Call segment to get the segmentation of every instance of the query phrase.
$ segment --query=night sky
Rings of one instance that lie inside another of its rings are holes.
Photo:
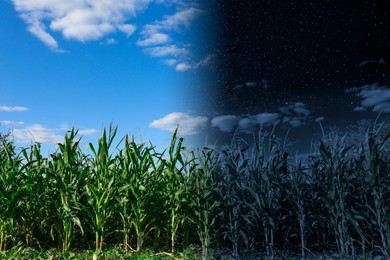
[[[303,152],[307,150],[313,136],[320,133],[319,121],[326,128],[335,125],[342,129],[363,119],[374,120],[381,111],[381,120],[388,118],[390,111],[390,1],[331,1],[327,0],[309,1],[288,1],[284,0],[262,1],[257,0],[243,1],[224,0],[214,2],[214,14],[209,20],[215,24],[214,34],[210,41],[215,45],[216,56],[214,85],[216,89],[209,104],[214,117],[211,122],[217,142],[222,142],[235,131],[244,135],[261,129],[270,131],[276,124],[276,134],[283,135],[289,131],[289,137],[295,144],[294,148]]]

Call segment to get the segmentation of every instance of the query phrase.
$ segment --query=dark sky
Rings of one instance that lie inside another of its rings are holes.
[[[216,118],[211,122],[218,131],[217,139],[222,139],[238,128],[243,132],[248,132],[258,129],[260,125],[270,128],[275,124],[281,135],[290,128],[291,138],[296,139],[301,150],[308,145],[309,136],[320,132],[319,121],[325,126],[337,125],[340,129],[363,119],[375,120],[381,110],[383,119],[390,114],[390,1],[379,0],[334,1],[327,0],[305,1],[274,0],[270,1],[255,0],[243,1],[224,0],[214,2],[216,11],[211,19],[216,26],[214,40],[218,38],[217,56],[215,86],[217,90],[214,94],[210,108]]]

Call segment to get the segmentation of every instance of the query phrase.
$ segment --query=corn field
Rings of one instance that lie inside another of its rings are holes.
[[[152,143],[136,143],[132,137],[126,136],[121,140],[116,140],[117,127],[111,127],[103,131],[97,145],[89,145],[92,154],[84,154],[80,147],[80,138],[75,128],[68,132],[56,151],[46,157],[42,156],[40,144],[36,143],[26,148],[17,148],[7,135],[1,138],[0,151],[0,251],[5,251],[17,245],[39,249],[57,248],[64,252],[80,249],[104,250],[107,246],[120,244],[130,252],[140,252],[146,248],[153,248],[158,252],[173,256],[190,245],[196,245],[199,249],[199,259],[209,259],[223,255],[239,258],[247,256],[272,257],[294,256],[305,258],[321,252],[335,253],[340,256],[353,256],[357,255],[390,257],[390,152],[389,145],[390,133],[387,128],[367,133],[360,142],[349,142],[345,136],[323,136],[316,146],[316,150],[305,163],[300,162],[283,147],[283,142],[273,135],[259,135],[250,144],[239,138],[234,138],[229,146],[216,149],[206,147],[202,149],[190,149],[184,146],[184,141],[174,133],[169,146],[162,152],[157,152]]]

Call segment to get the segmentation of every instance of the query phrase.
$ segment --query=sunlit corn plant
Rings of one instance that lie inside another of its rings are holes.
[[[187,219],[182,210],[183,204],[188,203],[188,198],[187,189],[184,184],[186,176],[185,175],[189,165],[194,158],[187,158],[188,153],[187,149],[183,145],[183,138],[177,137],[177,128],[172,137],[172,139],[167,151],[168,153],[166,158],[161,157],[161,161],[164,163],[163,174],[161,175],[165,186],[164,189],[164,198],[165,200],[164,205],[165,209],[169,216],[169,220],[171,247],[171,254],[175,255],[175,244],[177,235],[177,231],[180,225]]]
[[[146,235],[151,231],[152,227],[153,216],[148,208],[152,207],[151,202],[154,195],[153,192],[151,178],[154,163],[152,153],[154,148],[151,146],[149,147],[144,144],[136,144],[133,138],[126,136],[124,148],[120,151],[118,157],[120,170],[119,193],[118,197],[120,206],[119,211],[122,221],[122,230],[124,237],[123,242],[124,248],[130,248],[129,241],[131,227],[134,228],[136,236],[136,252],[140,252]]]
[[[72,242],[75,237],[75,225],[83,234],[83,228],[79,216],[82,206],[80,202],[83,195],[83,189],[89,169],[86,163],[86,158],[81,151],[79,146],[80,140],[75,139],[78,131],[72,130],[65,134],[64,143],[58,143],[59,150],[51,155],[51,159],[49,162],[49,168],[47,172],[50,187],[55,209],[56,219],[52,225],[50,233],[53,240],[58,237],[62,251],[64,252],[69,250]]]
[[[19,172],[20,167],[22,162],[20,154],[18,154],[14,145],[12,142],[5,138],[2,142],[0,149],[0,251],[5,251],[10,242],[15,240],[14,233],[18,207],[18,202],[22,189],[20,185],[21,179]]]
[[[85,188],[88,204],[85,208],[90,220],[91,225],[95,234],[95,246],[96,250],[102,250],[104,241],[106,237],[109,233],[114,232],[114,230],[108,230],[108,225],[116,210],[116,199],[118,195],[118,190],[116,186],[118,171],[116,159],[111,150],[113,142],[117,132],[117,127],[110,126],[108,132],[104,128],[102,135],[99,139],[97,150],[91,142],[89,145],[93,155],[90,161],[91,171],[88,177]]]
[[[21,186],[23,191],[18,206],[19,210],[18,223],[22,231],[19,231],[23,234],[26,247],[32,247],[34,240],[39,246],[39,241],[34,236],[34,232],[45,219],[45,218],[49,213],[47,208],[43,202],[53,198],[52,197],[48,198],[46,190],[48,188],[45,184],[47,165],[47,158],[44,158],[41,153],[41,145],[38,143],[32,144],[29,149],[22,149],[23,161],[23,165],[20,170],[22,175]]]

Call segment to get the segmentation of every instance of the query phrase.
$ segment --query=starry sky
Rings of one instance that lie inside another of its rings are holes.
[[[217,35],[219,40],[217,74],[215,84],[218,90],[211,108],[218,115],[211,120],[211,124],[220,130],[215,136],[219,141],[230,135],[235,131],[245,135],[261,128],[270,131],[274,126],[277,134],[282,137],[289,131],[289,136],[301,152],[306,150],[313,135],[320,133],[319,121],[325,127],[336,125],[342,129],[363,119],[375,120],[380,112],[382,121],[389,117],[390,105],[390,1],[332,1],[328,0],[312,1],[287,1],[283,0],[263,1],[241,1],[227,0],[216,4],[219,11]]]

